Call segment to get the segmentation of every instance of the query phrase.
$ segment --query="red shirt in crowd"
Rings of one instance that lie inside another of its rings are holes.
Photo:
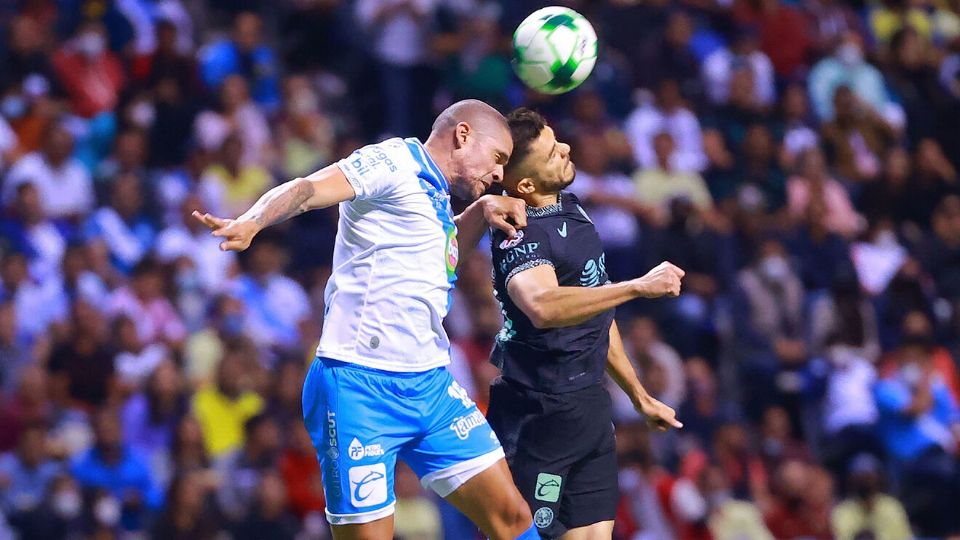
[[[72,109],[77,114],[86,118],[91,118],[101,113],[111,111],[117,106],[119,94],[124,85],[124,76],[121,63],[112,52],[106,51],[93,58],[88,58],[78,52],[66,49],[62,49],[54,55],[53,64],[70,99]]]

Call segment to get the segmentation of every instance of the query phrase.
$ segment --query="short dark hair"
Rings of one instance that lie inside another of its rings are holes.
[[[508,173],[516,168],[529,155],[531,145],[540,135],[547,124],[546,119],[536,111],[522,107],[509,113],[506,117],[513,141],[513,152],[505,168]]]

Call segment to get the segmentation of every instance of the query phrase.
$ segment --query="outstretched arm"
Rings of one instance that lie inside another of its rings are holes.
[[[645,416],[649,425],[663,431],[672,427],[680,429],[684,425],[677,420],[675,410],[651,396],[642,385],[630,360],[625,351],[617,324],[614,320],[609,331],[609,346],[606,372],[631,400],[638,412]]]
[[[225,239],[220,245],[221,250],[242,251],[248,247],[257,233],[263,229],[313,209],[324,208],[354,198],[355,192],[340,168],[334,164],[303,178],[298,178],[275,187],[264,194],[250,209],[235,219],[226,219],[194,211],[193,216],[213,230],[213,235]]]
[[[683,270],[665,261],[642,277],[628,281],[597,287],[564,287],[559,285],[553,266],[540,265],[516,274],[507,285],[509,297],[528,317],[537,328],[549,328],[573,326],[636,298],[650,298],[679,295]]]

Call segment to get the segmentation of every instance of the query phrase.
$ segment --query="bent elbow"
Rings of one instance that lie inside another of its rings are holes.
[[[540,304],[537,304],[532,307],[527,314],[533,326],[538,329],[545,329],[554,327],[556,322],[554,314],[546,307]]]

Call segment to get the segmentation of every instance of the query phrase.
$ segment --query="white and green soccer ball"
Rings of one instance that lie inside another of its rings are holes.
[[[520,24],[513,35],[513,67],[519,78],[532,89],[547,94],[559,94],[572,90],[585,81],[593,69],[597,56],[597,37],[592,25],[579,13],[569,8],[554,6],[535,11]]]

